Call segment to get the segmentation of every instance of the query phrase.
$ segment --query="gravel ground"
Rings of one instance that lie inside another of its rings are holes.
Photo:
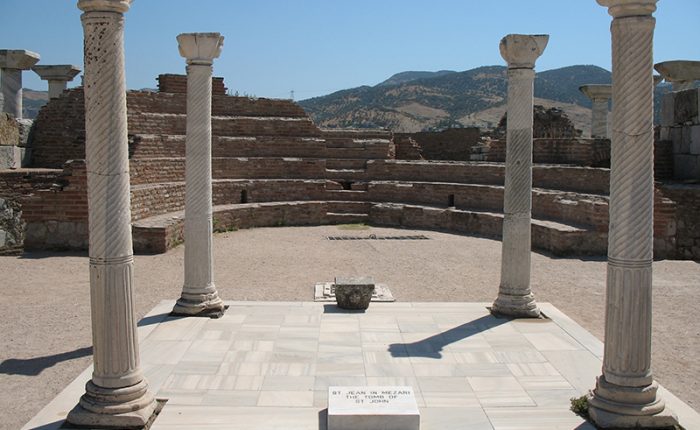
[[[398,301],[491,301],[496,297],[500,274],[500,242],[488,239],[432,232],[378,228],[350,229],[333,226],[311,227],[263,228],[215,235],[215,278],[220,296],[226,300],[313,301],[313,285],[320,281],[330,281],[337,275],[369,275],[388,286]],[[86,254],[32,253],[17,257],[0,257],[3,299],[0,305],[0,429],[19,429],[86,367],[91,359],[88,265]],[[660,261],[654,263],[654,307],[653,362],[656,379],[697,410],[700,406],[700,329],[696,312],[700,297],[700,263],[689,261]],[[605,259],[585,259],[556,258],[534,253],[532,257],[532,287],[538,301],[552,303],[600,339],[603,335],[605,274]],[[137,256],[135,262],[135,309],[139,319],[161,300],[177,298],[182,284],[183,246],[161,255]],[[424,235],[432,240],[389,240],[329,241],[324,238],[329,235]]]

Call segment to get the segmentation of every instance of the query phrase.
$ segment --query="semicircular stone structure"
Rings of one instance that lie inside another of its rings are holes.
[[[396,159],[393,133],[382,130],[326,130],[318,128],[301,107],[292,101],[228,96],[221,77],[212,79],[212,173],[213,227],[215,232],[254,227],[361,223],[501,237],[503,219],[504,167],[502,162],[415,160]],[[184,241],[185,176],[186,78],[179,75],[160,75],[160,92],[131,91],[127,94],[133,237],[135,252],[162,253]],[[84,130],[83,91],[77,87],[50,101],[39,114],[34,132],[33,167],[55,169],[56,182],[49,188],[36,191],[23,201],[23,216],[27,225],[25,249],[85,248],[87,241],[87,207],[85,203]],[[604,255],[607,247],[609,169],[570,164],[541,164],[533,165],[532,217],[532,247],[559,255]],[[551,139],[539,143],[535,138],[535,151],[570,144]]]

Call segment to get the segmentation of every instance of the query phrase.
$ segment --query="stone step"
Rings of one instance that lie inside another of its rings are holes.
[[[282,201],[278,202],[219,205],[213,207],[215,232],[245,228],[302,225],[318,225],[332,223],[368,223],[372,225],[444,231],[465,234],[473,234],[495,238],[500,238],[502,230],[503,213],[495,212],[416,205],[370,202],[368,213],[358,212],[343,213],[334,210],[333,205],[340,202],[318,201]],[[604,255],[607,248],[607,233],[592,230],[584,226],[542,219],[532,219],[532,249],[544,250],[558,256],[571,255]],[[161,253],[183,242],[184,210],[149,217],[133,222],[134,250],[143,253]]]
[[[309,117],[276,117],[254,116],[212,116],[212,131],[213,135],[236,136],[283,136],[320,137],[321,132]],[[141,112],[129,114],[129,132],[133,134],[175,134],[184,135],[186,131],[186,114],[168,114]]]
[[[325,177],[329,179],[345,181],[355,181],[364,179],[366,176],[366,171],[363,169],[331,169],[325,168]]]
[[[336,159],[330,158],[326,160],[326,169],[337,170],[348,170],[365,171],[367,159],[354,159],[350,158],[342,159]]]
[[[332,159],[344,159],[363,160],[362,168],[367,159],[386,159],[388,155],[388,148],[390,141],[379,141],[375,144],[362,146],[355,148],[327,148],[325,137],[263,136],[229,136],[213,134],[212,139],[212,157],[298,157]],[[185,135],[179,134],[136,134],[130,136],[130,159],[152,158],[185,157]]]
[[[369,214],[357,213],[344,213],[326,212],[326,219],[327,223],[334,224],[346,224],[367,223],[369,220]]]
[[[371,208],[372,203],[368,202],[354,201],[328,201],[327,208],[328,212],[333,213],[342,213],[355,214],[359,213],[364,214],[368,214]]]

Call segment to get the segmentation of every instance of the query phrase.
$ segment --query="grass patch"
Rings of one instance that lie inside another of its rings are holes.
[[[578,397],[574,397],[570,399],[571,405],[570,410],[580,416],[588,419],[588,394]]]
[[[588,421],[598,428],[595,424],[591,422],[588,411],[589,407],[588,399],[591,394],[589,391],[589,393],[580,397],[575,397],[570,399],[571,405],[570,410]],[[669,430],[687,430],[683,427],[678,425],[668,429]]]

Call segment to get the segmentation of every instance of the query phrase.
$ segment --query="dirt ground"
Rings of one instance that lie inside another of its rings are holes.
[[[434,232],[373,228],[352,230],[333,226],[254,229],[215,235],[215,280],[221,297],[226,300],[313,301],[313,285],[320,281],[331,281],[337,275],[368,275],[388,285],[398,301],[491,301],[496,297],[500,275],[500,241]],[[0,286],[3,298],[0,309],[0,429],[18,429],[91,363],[91,350],[88,265],[86,254],[32,253],[16,257],[0,257]],[[700,407],[700,324],[696,311],[700,298],[700,263],[691,261],[660,261],[654,263],[653,367],[657,380],[698,411]],[[604,259],[563,259],[532,253],[532,287],[538,301],[552,303],[600,339],[603,335],[606,266]],[[139,319],[161,300],[178,298],[182,283],[184,246],[161,255],[135,257],[135,308]],[[424,234],[431,240],[374,240],[330,241],[325,236],[348,235],[368,236]]]

